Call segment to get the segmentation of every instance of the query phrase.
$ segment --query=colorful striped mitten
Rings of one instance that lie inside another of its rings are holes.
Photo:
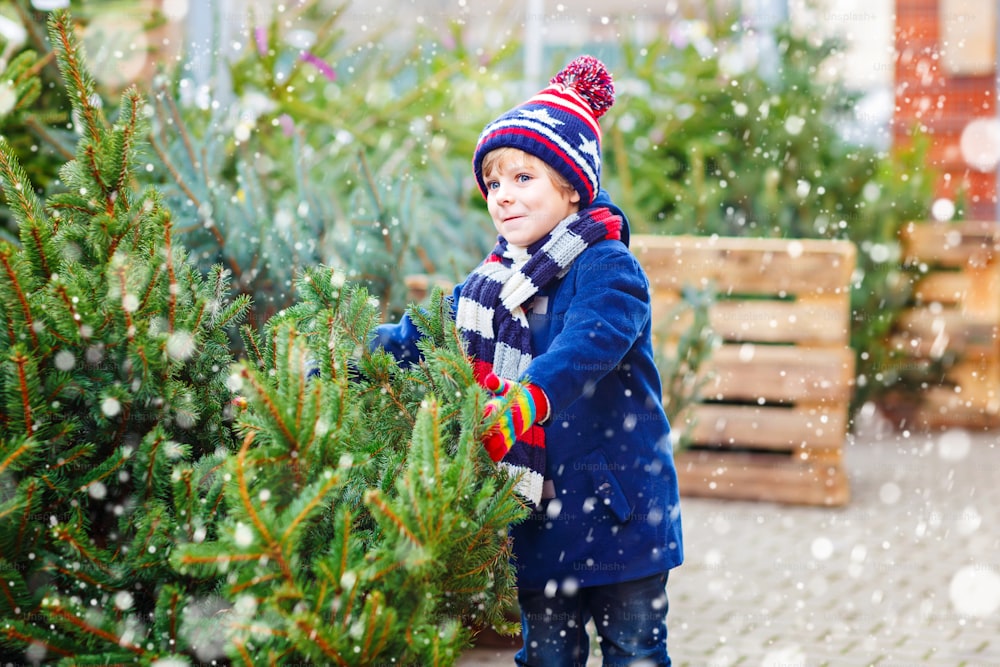
[[[489,373],[482,384],[497,397],[488,401],[484,413],[484,418],[492,418],[495,413],[502,413],[497,421],[484,436],[483,443],[492,460],[498,462],[503,459],[518,438],[525,434],[536,421],[544,421],[548,414],[549,407],[547,398],[542,390],[532,384],[513,382]]]

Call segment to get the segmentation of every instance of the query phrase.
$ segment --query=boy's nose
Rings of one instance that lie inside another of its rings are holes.
[[[512,191],[509,187],[505,187],[503,184],[499,184],[497,188],[496,197],[498,203],[511,203],[513,196]]]

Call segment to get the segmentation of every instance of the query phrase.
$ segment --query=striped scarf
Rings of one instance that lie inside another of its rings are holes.
[[[456,323],[468,343],[468,352],[473,358],[476,378],[482,383],[489,371],[514,382],[521,379],[532,360],[531,336],[526,312],[538,291],[565,275],[573,262],[584,250],[606,239],[620,239],[622,219],[606,207],[585,209],[564,219],[547,235],[530,246],[522,258],[501,236],[492,252],[470,275],[464,283],[457,308]],[[516,488],[520,494],[536,506],[541,500],[545,466],[544,430],[534,424],[514,445],[499,464],[520,477]]]

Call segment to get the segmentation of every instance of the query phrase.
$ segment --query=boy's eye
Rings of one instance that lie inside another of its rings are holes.
[[[530,180],[531,180],[532,176],[528,174],[523,173],[521,174],[520,174],[516,177],[519,182],[526,182]]]
[[[497,181],[490,181],[486,183],[487,190],[492,190],[497,188],[499,184]]]

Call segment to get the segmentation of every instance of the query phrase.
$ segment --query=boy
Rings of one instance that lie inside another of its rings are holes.
[[[595,621],[605,665],[668,665],[666,576],[683,560],[678,490],[667,421],[662,408],[660,379],[653,359],[648,279],[628,248],[628,220],[600,188],[600,117],[613,103],[613,82],[602,62],[583,55],[554,77],[549,86],[485,127],[473,157],[474,172],[499,238],[495,250],[453,292],[456,322],[467,341],[479,382],[498,395],[487,412],[507,408],[484,442],[492,459],[520,474],[520,491],[533,507],[529,519],[511,528],[524,644],[515,657],[518,665],[547,667],[586,664],[589,648],[586,622]],[[379,326],[375,342],[400,359],[416,359],[416,330],[407,316],[398,324]]]

